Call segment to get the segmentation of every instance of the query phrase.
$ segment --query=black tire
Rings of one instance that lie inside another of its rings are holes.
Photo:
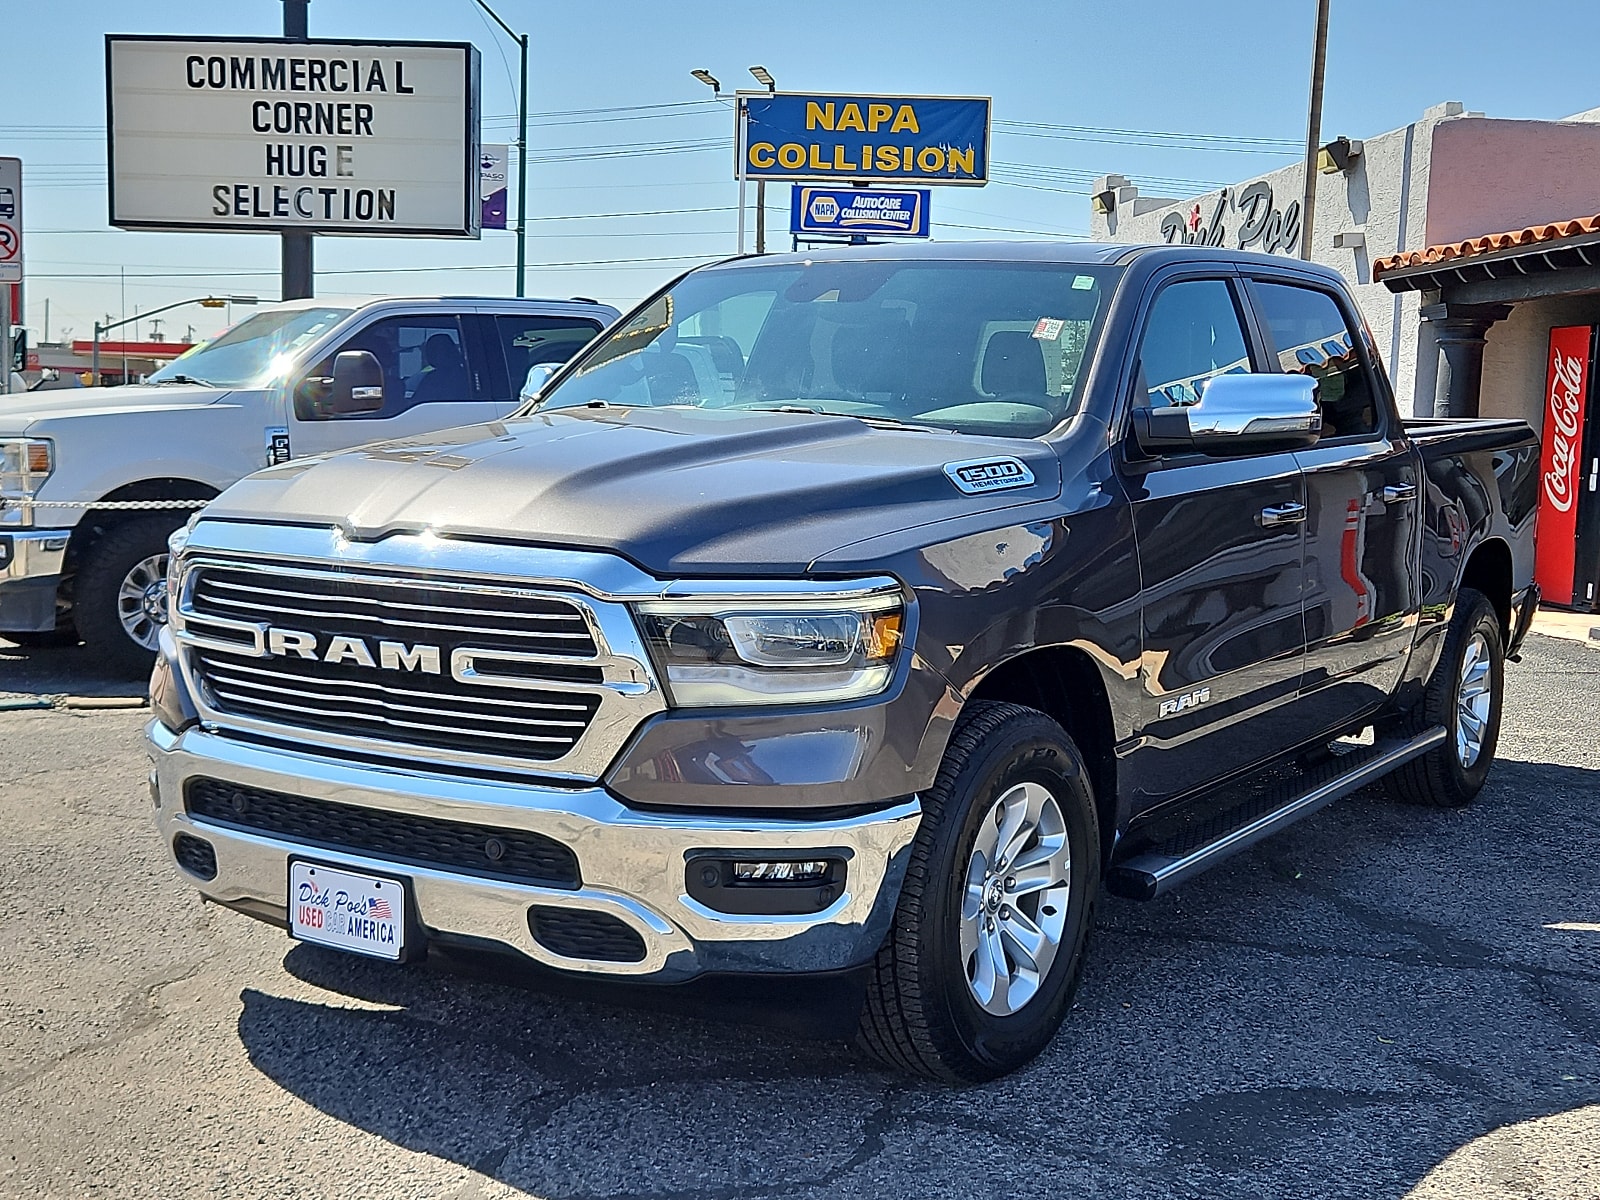
[[[158,513],[121,522],[106,531],[84,551],[77,576],[73,612],[79,634],[108,672],[127,679],[150,674],[154,660],[154,649],[140,644],[124,626],[119,597],[124,582],[137,565],[167,552],[168,537],[185,521],[182,513]]]
[[[1015,704],[973,702],[957,724],[933,787],[921,796],[923,813],[891,930],[872,967],[857,1034],[858,1047],[887,1066],[944,1082],[980,1082],[1019,1069],[1042,1051],[1061,1024],[1077,986],[1101,876],[1099,831],[1092,789],[1082,755],[1060,725],[1041,712]],[[1023,781],[1042,784],[1057,800],[1071,854],[1066,918],[1053,962],[1045,970],[1031,999],[1010,1015],[995,1015],[981,1006],[970,986],[960,947],[960,923],[967,868],[983,821],[1003,794]]]
[[[1388,731],[1414,736],[1441,724],[1449,733],[1444,743],[1386,776],[1384,783],[1389,797],[1403,803],[1456,809],[1471,802],[1481,789],[1495,758],[1503,701],[1503,631],[1496,611],[1486,595],[1465,587],[1459,593],[1439,661],[1416,708]],[[1478,754],[1470,765],[1464,764],[1457,743],[1463,668],[1470,648],[1477,638],[1487,658],[1490,703],[1488,717],[1480,737]]]

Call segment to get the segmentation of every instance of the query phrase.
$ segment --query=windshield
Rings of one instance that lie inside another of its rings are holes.
[[[710,268],[693,272],[595,345],[540,401],[540,411],[594,404],[814,411],[984,434],[1036,437],[1072,414],[1096,316],[1120,269],[1095,265],[974,261],[901,261],[862,259]]]
[[[192,381],[227,387],[266,385],[288,368],[297,350],[349,315],[352,310],[343,308],[307,308],[261,312],[231,327],[212,342],[197,345],[146,378],[149,384]]]

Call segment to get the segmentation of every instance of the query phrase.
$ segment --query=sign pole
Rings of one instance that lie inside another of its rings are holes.
[[[0,283],[0,394],[9,394],[12,368],[13,344],[11,333],[12,320],[11,305],[11,285],[7,283]]]
[[[737,231],[737,253],[742,256],[745,251],[746,201],[746,172],[748,111],[746,101],[741,97],[737,99],[738,113],[736,140],[738,155],[738,208]]]
[[[313,234],[298,230],[281,231],[281,271],[280,298],[284,300],[311,298],[314,293],[314,281]],[[308,41],[308,0],[283,0],[283,36],[290,41]]]
[[[529,36],[525,33],[520,36],[520,84],[518,162],[517,266],[516,296],[525,297],[527,200],[528,98],[528,62]]]

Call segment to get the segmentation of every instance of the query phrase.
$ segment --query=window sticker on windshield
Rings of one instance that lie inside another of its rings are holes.
[[[1058,340],[1063,330],[1065,322],[1063,319],[1045,317],[1038,320],[1033,329],[1031,335],[1034,339],[1054,341]]]
[[[1079,275],[1074,277],[1073,281],[1071,286],[1073,290],[1092,290],[1095,285],[1094,277],[1085,275]]]

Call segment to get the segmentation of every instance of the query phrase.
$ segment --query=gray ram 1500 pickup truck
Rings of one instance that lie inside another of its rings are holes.
[[[1520,421],[1402,422],[1371,340],[1337,274],[1296,261],[1200,248],[974,243],[745,258],[690,271],[571,361],[513,418],[277,465],[230,488],[174,539],[170,622],[152,685],[155,819],[183,874],[204,896],[318,943],[396,960],[451,941],[507,949],[564,971],[662,982],[713,972],[854,972],[863,989],[858,1041],[880,1060],[940,1079],[991,1078],[1035,1056],[1069,1009],[1099,889],[1147,900],[1363,784],[1381,779],[1399,800],[1455,807],[1476,795],[1495,756],[1504,669],[1531,621],[1537,443]]]

